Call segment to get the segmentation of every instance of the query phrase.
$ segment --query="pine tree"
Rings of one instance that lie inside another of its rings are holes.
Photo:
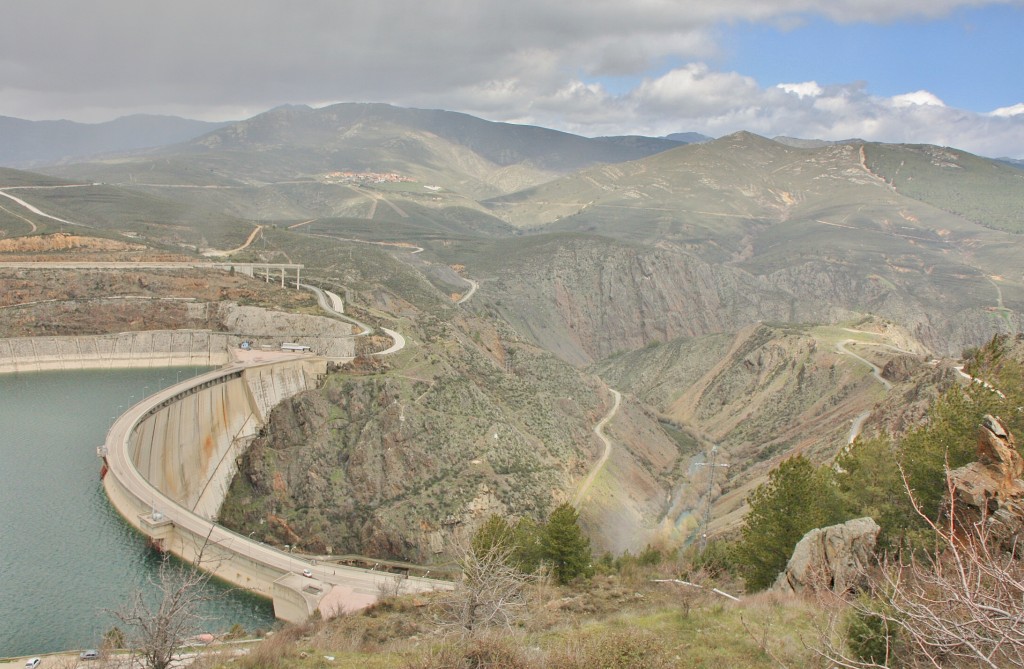
[[[476,532],[473,536],[471,542],[471,547],[474,554],[479,557],[487,554],[499,547],[513,551],[516,546],[514,531],[507,520],[500,515],[492,514]]]
[[[975,353],[964,371],[976,380],[963,387],[955,385],[945,392],[930,408],[927,423],[906,435],[900,445],[901,462],[917,503],[924,512],[935,518],[946,492],[946,469],[955,469],[975,460],[978,428],[985,414],[998,415],[1013,434],[1021,434],[1024,429],[1024,413],[1017,409],[1024,404],[1024,366],[1011,355],[1010,344],[1006,336],[998,335]]]
[[[804,456],[796,456],[785,461],[770,473],[768,482],[759,486],[747,499],[750,509],[742,529],[742,537],[736,547],[736,560],[750,590],[759,590],[770,586],[785,566],[797,543],[809,530],[842,521],[842,511],[837,493],[829,481],[827,472],[817,470]]]
[[[530,517],[524,515],[515,525],[512,529],[515,549],[511,557],[514,565],[521,571],[525,573],[534,573],[539,569],[543,556],[542,535],[543,527],[539,525]]]
[[[916,527],[919,520],[911,504],[897,460],[896,446],[887,436],[880,436],[867,439],[859,439],[837,456],[832,477],[848,518],[870,516],[881,526],[882,530],[877,544],[884,549],[894,548],[906,538],[908,529]]]
[[[558,583],[565,584],[579,577],[589,577],[592,573],[590,540],[584,535],[578,524],[578,512],[568,503],[563,503],[553,511],[542,533],[543,558],[551,565],[553,573]]]

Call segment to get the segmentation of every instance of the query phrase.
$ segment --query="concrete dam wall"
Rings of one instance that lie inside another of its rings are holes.
[[[236,461],[265,422],[270,410],[279,402],[317,384],[318,378],[325,370],[324,361],[299,360],[266,367],[254,367],[225,374],[167,399],[148,411],[138,423],[128,438],[128,456],[134,466],[150,484],[177,504],[207,519],[215,519],[237,469]]]
[[[154,330],[101,335],[24,337],[0,339],[0,373],[58,370],[180,366],[220,366],[232,361],[231,351],[247,340],[255,348],[278,349],[283,342],[295,342],[310,346],[314,354],[332,358],[352,358],[355,348],[352,324],[327,317],[279,312],[262,308],[226,303],[221,305],[196,305],[199,312],[207,317],[214,316],[223,323],[225,331],[205,330]]]

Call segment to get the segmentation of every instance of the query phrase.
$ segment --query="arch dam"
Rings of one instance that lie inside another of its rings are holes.
[[[144,399],[116,420],[99,450],[105,465],[104,487],[116,510],[158,547],[193,562],[222,579],[272,599],[276,618],[299,623],[318,610],[325,617],[360,609],[374,602],[383,589],[411,592],[451,588],[450,582],[319,562],[263,544],[220,526],[215,519],[237,468],[237,460],[265,423],[271,409],[281,401],[318,384],[326,370],[327,360],[303,356],[299,359],[229,365],[171,387]]]

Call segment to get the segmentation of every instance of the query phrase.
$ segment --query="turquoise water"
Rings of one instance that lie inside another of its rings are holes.
[[[0,627],[0,657],[98,646],[101,635],[116,623],[109,610],[118,608],[138,589],[153,591],[148,579],[155,578],[159,559],[146,547],[144,538],[126,523],[109,504],[99,479],[100,462],[95,453],[114,418],[145,395],[205,370],[193,368],[144,369],[0,374]],[[204,610],[207,631],[225,630],[237,622],[249,630],[269,628],[274,622],[271,602],[219,584],[209,585],[213,597]]]

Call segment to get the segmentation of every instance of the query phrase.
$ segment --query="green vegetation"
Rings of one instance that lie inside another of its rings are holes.
[[[898,627],[890,617],[892,612],[886,611],[883,602],[871,599],[867,594],[863,593],[858,596],[858,606],[850,610],[847,615],[845,631],[846,642],[853,657],[862,662],[880,666],[888,666],[890,660],[895,656],[899,637]]]
[[[985,226],[1014,233],[1024,232],[1024,175],[1017,169],[955,149],[924,145],[904,145],[866,144],[865,151],[868,167],[895,187],[898,192]]]
[[[592,557],[589,539],[583,534],[578,522],[578,512],[569,503],[563,503],[554,509],[544,524],[538,524],[528,518],[520,519],[514,526],[501,516],[492,515],[474,535],[471,542],[472,551],[478,556],[483,556],[499,548],[508,549],[511,564],[524,573],[532,573],[542,566],[549,568],[556,583],[565,585],[579,578],[588,578],[593,574]]]
[[[739,571],[745,578],[749,589],[767,588],[785,565],[795,545],[806,531],[856,517],[870,516],[881,526],[880,549],[925,548],[933,535],[925,518],[937,519],[944,496],[948,494],[946,472],[975,460],[978,427],[986,413],[1002,417],[1011,433],[1024,434],[1024,418],[1016,408],[1024,404],[1024,347],[1001,335],[974,353],[967,372],[980,381],[953,386],[933,404],[926,423],[897,441],[885,436],[856,442],[838,456],[832,466],[815,467],[803,457],[790,458],[770,473],[768,482],[758,487],[748,499],[750,510],[732,555]]]
[[[579,577],[586,577],[592,574],[590,542],[583,534],[577,522],[579,513],[568,503],[564,503],[554,509],[543,530],[541,542],[544,560],[550,564],[556,581],[561,584],[565,584]]]
[[[704,589],[654,581],[686,576],[686,563],[672,559],[626,573],[595,576],[594,580],[565,586],[537,582],[527,591],[527,613],[513,629],[469,635],[443,634],[436,621],[436,596],[397,597],[359,614],[288,628],[253,646],[249,653],[229,658],[208,654],[199,661],[206,667],[319,669],[327,666],[339,669],[453,669],[467,667],[496,669],[687,668],[704,669],[768,669],[783,661],[789,666],[820,668],[827,666],[813,651],[827,616],[810,603],[796,598],[759,595],[735,603]]]
[[[838,496],[828,479],[827,470],[818,470],[804,456],[796,456],[785,461],[769,475],[768,482],[759,486],[747,500],[750,507],[742,531],[742,537],[736,547],[736,558],[749,590],[761,590],[771,585],[784,568],[796,544],[809,530],[830,525],[843,519]]]

